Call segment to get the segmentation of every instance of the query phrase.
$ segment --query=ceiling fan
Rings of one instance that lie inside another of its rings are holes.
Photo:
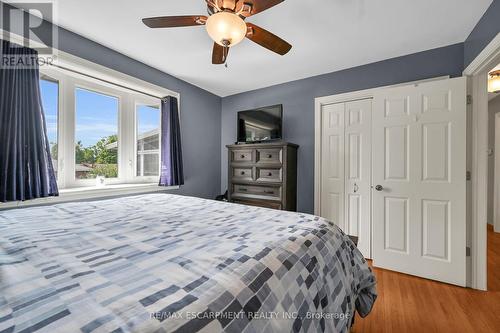
[[[207,4],[208,16],[199,15],[191,16],[170,16],[146,18],[142,20],[145,25],[151,28],[166,28],[190,26],[205,25],[209,35],[214,41],[212,60],[212,64],[225,64],[228,56],[229,48],[241,42],[245,37],[262,46],[272,51],[281,55],[288,53],[292,46],[287,42],[266,30],[244,20],[249,17],[268,9],[284,1],[285,0],[205,0]]]

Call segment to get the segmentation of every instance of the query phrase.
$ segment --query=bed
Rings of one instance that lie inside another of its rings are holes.
[[[376,297],[376,282],[371,270],[351,240],[330,222],[315,216],[167,194],[148,194],[136,196],[89,202],[66,203],[49,206],[0,211],[0,332],[294,332],[349,332],[355,311],[364,317],[370,312]]]

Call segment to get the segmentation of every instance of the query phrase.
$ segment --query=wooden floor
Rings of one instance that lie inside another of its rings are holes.
[[[500,332],[500,234],[488,229],[488,292],[477,291],[432,281],[390,271],[375,268],[374,272],[378,280],[377,288],[379,295],[371,314],[366,318],[356,317],[352,333],[379,332],[389,333],[418,332],[461,332]]]

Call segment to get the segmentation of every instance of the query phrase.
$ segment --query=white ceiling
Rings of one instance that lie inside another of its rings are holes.
[[[227,68],[211,64],[212,42],[203,27],[189,27],[169,29],[150,29],[142,24],[141,18],[145,17],[169,15],[206,14],[205,0],[146,0],[142,1],[126,0],[58,0],[57,24],[63,27],[218,95],[224,96],[356,66],[464,41],[493,0],[336,0],[288,0],[264,12],[251,17],[248,21],[257,24],[290,42],[294,46],[288,55],[281,57],[247,40],[231,49]]]

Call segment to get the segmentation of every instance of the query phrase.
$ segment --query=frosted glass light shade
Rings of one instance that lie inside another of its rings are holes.
[[[247,27],[244,21],[238,15],[228,12],[219,12],[210,16],[209,17],[206,22],[206,29],[210,37],[218,44],[224,46],[233,46],[241,42],[245,38],[247,31]],[[226,42],[229,45],[225,45]]]
[[[490,77],[491,76],[488,81],[488,92],[493,93],[500,93],[500,71],[495,71],[497,72],[490,73]]]

